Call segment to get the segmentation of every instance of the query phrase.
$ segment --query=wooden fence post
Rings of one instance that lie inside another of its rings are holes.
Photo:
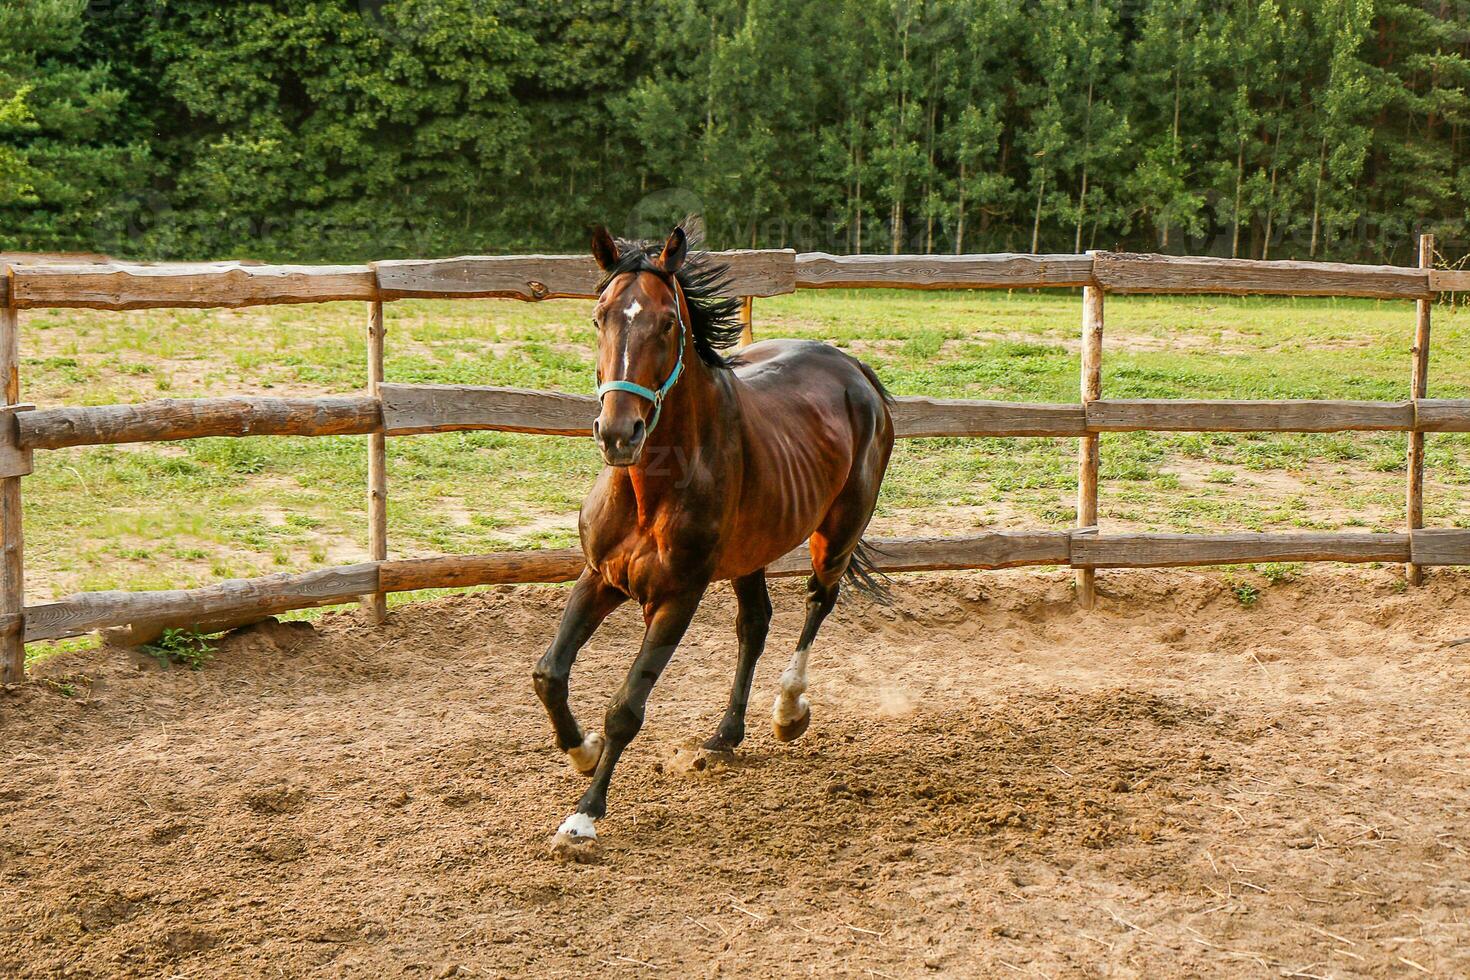
[[[1104,320],[1104,293],[1099,285],[1083,287],[1082,343],[1081,348],[1081,399],[1084,407],[1101,397],[1101,367]],[[1082,437],[1079,446],[1077,513],[1077,528],[1094,528],[1098,522],[1099,434],[1091,433]],[[1076,570],[1076,590],[1082,609],[1092,609],[1095,602],[1095,572],[1091,567]]]
[[[740,321],[742,327],[741,340],[741,346],[747,346],[754,343],[753,324],[753,297],[748,296],[742,299]]]
[[[1417,415],[1418,401],[1427,397],[1427,377],[1429,362],[1432,298],[1420,298],[1416,304],[1416,328],[1412,354],[1411,397],[1414,401]],[[1411,431],[1408,438],[1407,483],[1407,522],[1410,533],[1423,527],[1423,499],[1425,435],[1422,431]],[[1419,269],[1433,268],[1434,238],[1433,234],[1422,234],[1419,241]],[[1410,563],[1405,567],[1406,577],[1410,585],[1422,585],[1423,573],[1421,565]]]
[[[371,561],[382,561],[387,559],[387,503],[386,436],[381,429],[369,435],[368,478],[369,546]],[[384,344],[385,332],[383,302],[375,299],[369,307],[367,358],[368,377],[367,392],[374,397],[380,397],[380,388],[384,380]],[[362,600],[374,623],[380,624],[385,621],[387,614],[386,594],[379,592]]]
[[[25,659],[23,547],[21,476],[0,478],[0,679],[6,684],[23,683]],[[3,379],[5,405],[19,404],[18,312],[13,302],[9,267],[0,266],[0,278],[4,279],[4,303],[0,305],[0,375]],[[15,426],[14,413],[7,413],[0,421]]]

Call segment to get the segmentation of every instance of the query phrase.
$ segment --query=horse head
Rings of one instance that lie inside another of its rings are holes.
[[[593,324],[597,332],[597,374],[600,409],[593,431],[605,461],[612,466],[631,466],[639,461],[647,438],[660,420],[664,400],[682,375],[689,330],[675,278],[689,251],[684,229],[676,227],[652,261],[631,263],[605,228],[598,227],[594,233],[591,250],[599,266],[609,277],[595,307]]]

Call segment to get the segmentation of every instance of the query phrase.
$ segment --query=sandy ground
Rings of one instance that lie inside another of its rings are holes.
[[[797,584],[778,584],[770,653],[760,667],[748,741],[732,762],[693,770],[680,750],[714,730],[734,659],[729,591],[713,595],[651,703],[649,722],[615,779],[600,864],[558,864],[546,844],[584,784],[552,747],[528,674],[557,621],[564,589],[508,588],[406,608],[377,630],[353,614],[232,637],[198,674],[105,650],[53,658],[26,688],[0,700],[0,974],[7,976],[391,976],[1315,977],[1470,975],[1470,645],[1446,645],[1470,633],[1470,575],[1438,572],[1424,589],[1404,591],[1396,570],[1319,570],[1268,588],[1244,609],[1218,574],[1104,573],[1099,611],[1078,613],[1064,572],[975,573],[899,579],[900,614],[854,601],[840,605],[814,654],[812,731],[790,747],[771,738],[765,713],[801,618]],[[574,675],[573,698],[584,720],[597,719],[640,630],[625,609],[594,640]]]

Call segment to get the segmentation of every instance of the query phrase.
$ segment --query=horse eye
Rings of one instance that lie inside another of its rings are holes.
[[[595,316],[591,319],[591,323],[595,330],[600,331],[601,325],[600,320]]]

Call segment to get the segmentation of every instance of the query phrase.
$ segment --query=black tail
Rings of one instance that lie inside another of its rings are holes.
[[[863,373],[877,391],[882,401],[891,408],[895,405],[895,400],[874,370],[864,361],[854,359]]]
[[[873,558],[874,549],[867,541],[860,541],[851,556],[844,578],[850,588],[882,606],[892,606],[894,602],[889,577],[879,569]]]

